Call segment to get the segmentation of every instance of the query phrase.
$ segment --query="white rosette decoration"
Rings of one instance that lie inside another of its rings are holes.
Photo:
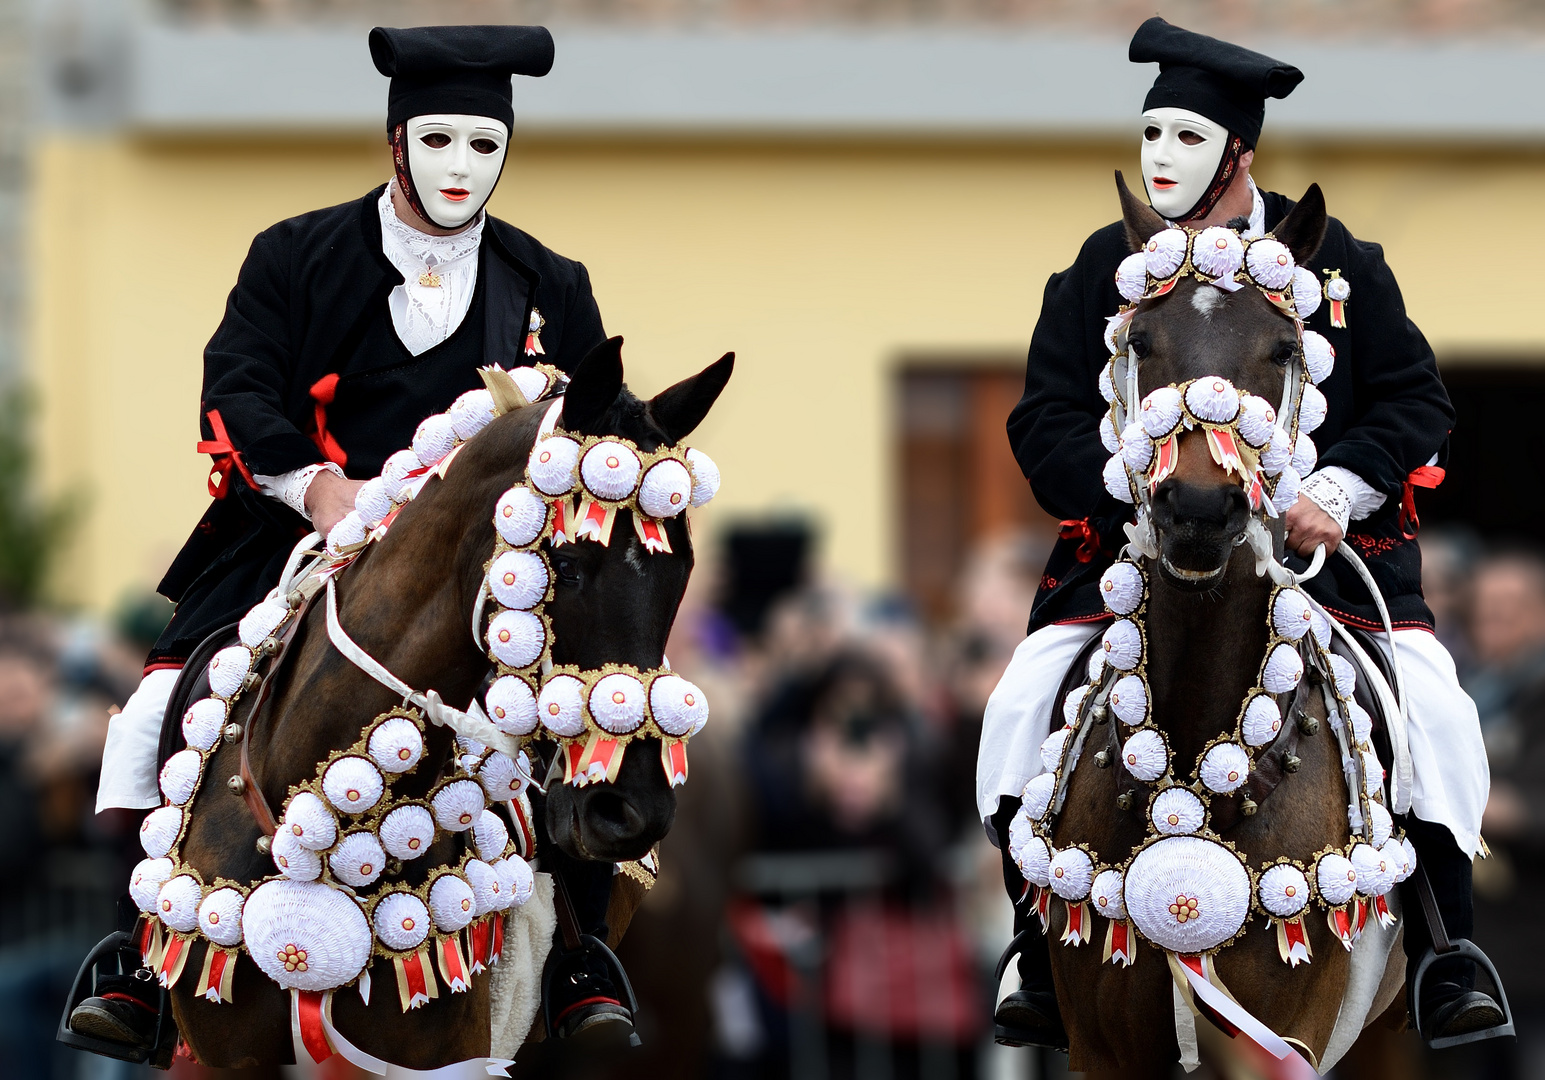
[[[580,476],[587,490],[596,497],[612,501],[624,499],[631,495],[638,483],[641,464],[636,454],[620,442],[612,440],[602,440],[585,452],[580,465]]]
[[[702,690],[688,680],[673,674],[656,676],[649,689],[650,710],[657,724],[665,734],[675,737],[685,737],[700,731],[707,721],[709,713],[708,703]]]
[[[368,527],[379,525],[394,509],[394,501],[388,493],[388,486],[380,476],[366,482],[356,494],[354,507],[362,522]]]
[[[1117,680],[1113,686],[1108,699],[1111,709],[1122,722],[1130,726],[1138,726],[1146,721],[1148,703],[1146,685],[1138,675],[1126,675]]]
[[[1338,853],[1331,852],[1321,855],[1315,866],[1315,879],[1321,897],[1329,906],[1338,906],[1351,900],[1356,893],[1357,873],[1355,866],[1350,860]]]
[[[495,407],[491,392],[484,387],[465,392],[455,400],[445,415],[450,419],[455,436],[464,441],[470,439],[495,418]]]
[[[1292,253],[1284,244],[1274,238],[1264,237],[1251,242],[1246,255],[1246,265],[1251,277],[1259,284],[1271,290],[1284,290],[1293,283],[1296,266]]]
[[[1089,684],[1083,684],[1073,688],[1065,697],[1062,706],[1062,713],[1066,726],[1070,728],[1076,728],[1080,718],[1080,711],[1092,688]]]
[[[1139,252],[1126,256],[1118,266],[1115,276],[1117,290],[1124,300],[1134,303],[1142,299],[1147,289],[1147,257],[1145,252]]]
[[[271,595],[251,609],[240,621],[238,627],[239,640],[243,646],[254,650],[275,632],[287,619],[290,613],[288,605],[282,600]]]
[[[1335,349],[1325,336],[1312,330],[1304,330],[1302,344],[1306,368],[1312,383],[1317,385],[1324,382],[1333,372],[1335,359]]]
[[[1213,949],[1232,939],[1243,927],[1250,909],[1251,885],[1249,874],[1236,856],[1220,844],[1195,836],[1166,837],[1142,849],[1133,859],[1124,878],[1124,898],[1130,919],[1148,940],[1169,951],[1189,955]]]
[[[1124,884],[1122,871],[1107,868],[1096,875],[1091,886],[1089,895],[1095,909],[1099,914],[1112,921],[1123,920],[1128,916],[1124,901]]]
[[[1192,246],[1192,262],[1197,270],[1208,277],[1230,279],[1238,271],[1245,257],[1245,250],[1238,233],[1221,226],[1212,226],[1201,231],[1196,237]]]
[[[1262,687],[1270,694],[1286,693],[1296,689],[1303,675],[1303,661],[1296,648],[1292,644],[1280,643],[1272,649],[1264,665],[1261,681]]]
[[[1027,834],[1015,858],[1016,864],[1022,875],[1028,883],[1042,887],[1048,886],[1050,879],[1050,865],[1052,856],[1049,847],[1041,837]],[[1027,822],[1026,834],[1029,831]]]
[[[492,722],[504,733],[515,736],[524,736],[534,731],[538,722],[538,710],[536,697],[527,683],[517,676],[507,675],[499,678],[491,685],[486,695],[486,711]]]
[[[1141,631],[1135,623],[1128,619],[1120,619],[1107,628],[1102,637],[1102,646],[1107,663],[1119,671],[1128,672],[1137,667],[1141,660],[1143,648]]]
[[[1311,433],[1322,425],[1328,413],[1328,402],[1324,394],[1315,385],[1303,386],[1298,417],[1298,427],[1300,432]]]
[[[1402,839],[1390,839],[1381,847],[1381,851],[1389,861],[1390,865],[1397,868],[1393,879],[1397,884],[1406,880],[1415,869],[1414,851],[1408,849],[1409,841]]]
[[[1349,282],[1345,278],[1335,277],[1327,281],[1324,286],[1324,292],[1327,297],[1334,301],[1344,302],[1349,299],[1351,290]]]
[[[691,503],[692,507],[701,507],[714,498],[720,488],[721,476],[718,467],[707,454],[695,448],[688,448],[685,453],[693,481]]]
[[[693,480],[687,469],[680,462],[673,459],[665,459],[652,466],[644,475],[639,487],[638,499],[640,508],[647,516],[658,519],[672,518],[684,511],[691,502],[693,491]]]
[[[252,668],[253,652],[244,646],[238,645],[222,649],[209,661],[207,673],[212,692],[221,698],[230,699],[241,689],[244,678]]]
[[[1346,658],[1338,654],[1333,653],[1329,656],[1328,664],[1338,697],[1351,699],[1355,691],[1357,679],[1355,666]]]
[[[328,857],[328,864],[333,876],[347,885],[357,888],[368,886],[380,877],[385,868],[386,854],[377,837],[371,833],[362,831],[350,834],[342,839],[335,850]]]
[[[422,757],[424,748],[422,736],[416,724],[406,716],[393,716],[379,723],[371,733],[367,743],[367,751],[371,759],[384,773],[401,774],[413,769]]]
[[[1098,389],[1101,396],[1107,403],[1114,403],[1116,395],[1111,369],[1111,364],[1106,364],[1101,370],[1098,379]]]
[[[198,928],[213,944],[226,948],[234,948],[242,943],[242,913],[244,898],[236,888],[222,887],[212,891],[203,899],[198,912]]]
[[[1164,280],[1174,275],[1184,263],[1189,245],[1187,233],[1183,229],[1171,227],[1155,234],[1150,238],[1143,251],[1147,273],[1157,280]]]
[[[332,846],[337,837],[337,823],[333,814],[320,797],[308,790],[295,794],[286,807],[279,831],[291,834],[300,845],[315,851],[322,851]]]
[[[1250,768],[1250,758],[1245,748],[1235,743],[1221,743],[1212,747],[1203,757],[1199,772],[1204,785],[1211,791],[1222,794],[1232,793],[1242,787],[1248,779]]]
[[[495,599],[505,608],[527,610],[534,608],[545,598],[549,582],[549,574],[545,560],[534,551],[506,551],[495,559],[488,573],[489,588]]]
[[[510,370],[511,377],[529,403],[535,403],[546,394],[551,384],[548,374],[529,366],[519,366]]]
[[[402,450],[391,455],[384,463],[380,478],[385,485],[388,495],[395,501],[401,497],[403,488],[407,485],[409,475],[420,468],[416,455],[410,450]]]
[[[1123,430],[1119,439],[1119,449],[1122,460],[1134,474],[1141,474],[1147,471],[1152,461],[1154,452],[1154,442],[1148,435],[1140,421],[1132,421]]]
[[[1290,465],[1279,475],[1272,496],[1272,507],[1280,514],[1286,513],[1296,502],[1300,494],[1302,479],[1298,471]]]
[[[328,534],[326,545],[329,554],[336,556],[346,553],[364,543],[369,531],[357,510],[352,510],[338,522]]]
[[[1237,422],[1237,428],[1242,439],[1252,448],[1259,449],[1267,445],[1277,429],[1275,409],[1267,400],[1256,395],[1245,393],[1240,396],[1240,410]]]
[[[1237,391],[1229,381],[1220,377],[1214,376],[1194,380],[1185,392],[1185,404],[1193,416],[1205,422],[1225,424],[1233,421],[1239,410],[1240,399]]]
[[[370,928],[359,905],[342,891],[323,884],[276,880],[259,885],[250,895],[243,910],[243,938],[249,954],[261,970],[281,987],[315,992],[337,988],[357,978],[370,958],[372,943]]]
[[[1246,745],[1253,747],[1265,746],[1275,740],[1281,729],[1282,721],[1280,709],[1272,698],[1263,694],[1257,694],[1251,698],[1244,711],[1241,727],[1241,735]]]
[[[372,762],[363,757],[351,755],[336,759],[324,772],[322,782],[323,793],[329,802],[340,811],[352,814],[360,814],[372,809],[379,801],[384,791],[384,781],[380,772]]]
[[[485,809],[479,816],[473,831],[474,839],[479,856],[490,863],[501,857],[509,841],[508,830],[501,817],[494,811]]]
[[[1150,812],[1150,820],[1155,830],[1164,835],[1179,835],[1198,832],[1204,824],[1206,811],[1201,801],[1195,794],[1183,787],[1175,786],[1164,790],[1154,797]]]
[[[1371,800],[1368,804],[1368,821],[1370,829],[1370,842],[1373,846],[1382,850],[1392,834],[1393,822],[1390,813],[1382,804]]]
[[[511,906],[522,906],[529,901],[534,890],[534,874],[526,860],[517,855],[511,855],[492,864],[504,887]]]
[[[445,873],[436,878],[431,886],[428,905],[436,927],[444,933],[454,933],[468,925],[474,917],[475,899],[472,888],[464,879],[453,873]]]
[[[1306,596],[1296,588],[1285,588],[1278,591],[1272,605],[1272,622],[1275,633],[1291,641],[1297,642],[1309,631],[1312,619],[1311,606]]]
[[[142,822],[139,833],[141,845],[146,855],[152,859],[158,859],[168,854],[180,834],[183,822],[183,812],[178,806],[167,806],[151,811]]]
[[[373,923],[376,938],[388,949],[404,952],[417,949],[426,939],[431,925],[429,910],[418,897],[409,892],[391,892],[381,897],[373,911]]]
[[[420,423],[413,436],[411,447],[421,466],[431,467],[439,463],[455,446],[456,434],[452,418],[443,414],[438,414],[429,417]]]
[[[502,752],[496,751],[489,755],[478,772],[477,778],[483,789],[488,800],[496,802],[507,802],[520,796],[526,785],[526,781],[517,768],[514,760]]]
[[[490,650],[496,659],[510,668],[523,669],[535,664],[542,656],[547,644],[546,629],[540,617],[529,611],[505,610],[498,613],[490,623],[486,635]]]
[[[1056,775],[1051,772],[1042,772],[1027,782],[1022,793],[1022,809],[1031,820],[1037,821],[1044,817],[1056,788]]]
[[[1296,917],[1308,904],[1310,897],[1309,884],[1302,871],[1290,864],[1278,864],[1264,871],[1259,879],[1258,896],[1262,907],[1273,916],[1283,919]]]
[[[1361,752],[1364,776],[1364,792],[1370,799],[1380,795],[1382,790],[1385,777],[1385,770],[1373,751],[1369,750]]]
[[[1102,481],[1108,493],[1119,501],[1133,503],[1135,499],[1128,476],[1125,463],[1121,455],[1117,454],[1108,459],[1102,470]]]
[[[466,831],[474,825],[486,804],[483,790],[477,782],[465,779],[448,782],[431,799],[436,824],[442,829],[452,832]]]
[[[386,851],[391,855],[408,861],[426,853],[433,840],[435,829],[434,820],[429,810],[423,806],[410,804],[396,807],[382,820],[379,830],[379,836]]]
[[[192,796],[197,786],[203,759],[198,751],[190,748],[179,751],[170,756],[162,769],[159,778],[159,786],[166,799],[174,806],[184,805]]]
[[[183,716],[181,728],[188,746],[201,751],[209,751],[219,738],[226,721],[228,710],[226,703],[218,698],[210,697],[195,702]]]
[[[542,689],[538,702],[538,713],[541,723],[553,734],[560,737],[577,737],[584,729],[584,686],[582,681],[570,675],[560,674],[552,677]]]
[[[574,489],[580,454],[579,442],[564,436],[551,436],[537,440],[528,460],[527,475],[531,483],[544,494],[555,497],[567,494]]]
[[[1321,307],[1321,291],[1319,281],[1313,272],[1302,266],[1297,266],[1294,271],[1292,283],[1292,295],[1295,308],[1299,318],[1306,321]]]
[[[477,859],[472,859],[467,862],[464,868],[465,877],[472,888],[474,900],[474,918],[479,918],[491,912],[499,909],[503,900],[501,887],[497,873],[488,863]]]
[[[157,903],[157,913],[162,922],[170,929],[181,932],[189,932],[197,928],[199,906],[202,899],[202,886],[193,876],[183,874],[172,877],[164,883],[159,891]]]
[[[1307,477],[1313,472],[1318,459],[1317,447],[1308,434],[1300,433],[1294,442],[1293,452],[1290,463],[1292,468],[1301,477]]]
[[[1279,427],[1273,426],[1269,441],[1261,453],[1260,459],[1261,467],[1268,475],[1277,475],[1291,465],[1292,451],[1292,441],[1288,434]]]
[[[1372,732],[1372,719],[1369,713],[1355,701],[1351,700],[1344,703],[1351,721],[1353,742],[1361,745],[1366,743],[1370,740]]]
[[[495,527],[501,538],[514,547],[524,547],[536,541],[545,527],[549,510],[548,505],[525,485],[520,485],[507,490],[496,505],[494,520]]]
[[[1088,895],[1094,874],[1092,861],[1086,851],[1076,847],[1069,847],[1057,852],[1050,860],[1048,878],[1050,888],[1059,898],[1075,903],[1084,900]]]
[[[1415,869],[1417,864],[1417,855],[1409,837],[1403,837],[1398,841],[1405,855],[1400,874],[1396,877],[1397,883],[1406,880]]]
[[[275,866],[282,875],[294,881],[314,881],[320,877],[322,869],[321,855],[303,846],[292,832],[280,829],[273,838],[270,853]]]
[[[1100,585],[1101,597],[1107,607],[1115,614],[1125,616],[1134,613],[1143,601],[1144,583],[1141,571],[1131,562],[1119,561],[1112,564],[1102,575]]]
[[[1166,437],[1180,424],[1183,414],[1181,393],[1177,388],[1167,386],[1154,389],[1143,399],[1140,406],[1139,419],[1149,436],[1157,440]]]
[[[142,912],[148,915],[154,915],[157,910],[157,902],[161,886],[175,873],[175,866],[170,858],[161,857],[142,860],[131,873],[130,884],[130,896]]]
[[[1070,728],[1065,727],[1051,732],[1041,745],[1040,750],[1040,755],[1043,765],[1048,772],[1055,772],[1060,767],[1064,749],[1072,732]]]
[[[1101,418],[1098,427],[1098,431],[1101,442],[1108,453],[1115,453],[1121,449],[1120,437],[1115,429],[1111,414],[1108,410]]]
[[[1087,665],[1087,673],[1090,681],[1097,681],[1102,678],[1105,666],[1104,654],[1100,651],[1096,650],[1090,653]]]
[[[1370,897],[1386,895],[1394,884],[1394,875],[1398,869],[1398,864],[1392,864],[1380,850],[1367,843],[1353,845],[1350,855],[1350,860],[1356,872],[1356,889],[1359,894]]]
[[[1144,782],[1152,782],[1164,775],[1168,768],[1168,749],[1161,735],[1154,729],[1142,729],[1133,734],[1122,747],[1121,754],[1122,764],[1133,777]]]
[[[597,725],[610,734],[625,735],[637,729],[644,720],[646,700],[644,687],[637,677],[621,672],[603,676],[592,689],[589,699],[590,712]]]

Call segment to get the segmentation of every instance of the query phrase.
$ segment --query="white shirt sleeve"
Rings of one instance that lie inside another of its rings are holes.
[[[1344,534],[1350,521],[1364,519],[1384,505],[1387,496],[1373,488],[1360,477],[1349,470],[1339,466],[1328,466],[1315,472],[1302,483],[1301,494],[1311,500],[1334,519]]]
[[[283,503],[307,520],[311,520],[304,501],[312,481],[319,472],[328,471],[345,479],[342,469],[334,463],[326,462],[307,466],[276,476],[254,474],[253,478],[262,493]]]

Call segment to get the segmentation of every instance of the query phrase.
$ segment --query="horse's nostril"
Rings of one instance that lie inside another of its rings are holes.
[[[586,809],[587,813],[597,820],[621,833],[633,831],[635,815],[629,813],[629,807],[625,799],[613,792],[601,790],[593,794]]]

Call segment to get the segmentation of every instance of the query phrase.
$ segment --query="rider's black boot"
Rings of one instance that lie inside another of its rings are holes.
[[[1428,1046],[1437,1049],[1514,1034],[1504,992],[1491,962],[1468,940],[1473,928],[1472,866],[1445,827],[1411,817],[1405,822],[1408,836],[1417,852],[1418,870],[1400,887],[1405,929],[1404,946],[1407,958],[1407,1002],[1415,1025]],[[1478,967],[1483,968],[1494,986],[1496,996],[1475,988]],[[1433,919],[1441,922],[1435,941]]]
[[[77,1034],[140,1047],[149,1047],[155,1037],[161,989],[148,969],[142,968],[131,974],[102,974],[96,981],[94,995],[81,1002],[70,1014],[69,1028]]]
[[[587,1031],[608,1041],[639,1043],[634,1027],[635,1001],[624,969],[604,943],[608,935],[606,917],[614,874],[611,864],[581,862],[560,857],[553,859],[560,877],[557,885],[565,892],[572,910],[578,942],[565,942],[566,934],[561,934],[544,973],[543,1003],[549,1031],[555,1038],[566,1039]],[[566,914],[559,910],[560,929]]]
[[[1066,1052],[1069,1040],[1062,1022],[1051,973],[1048,943],[1025,887],[1025,882],[1007,851],[1008,826],[1019,806],[1018,800],[1003,798],[992,822],[1000,838],[1005,885],[1014,906],[1015,938],[999,961],[997,979],[1000,984],[1009,961],[1018,953],[1019,989],[1006,995],[996,1008],[994,1018],[994,1037],[998,1043],[1011,1046],[1038,1046]]]

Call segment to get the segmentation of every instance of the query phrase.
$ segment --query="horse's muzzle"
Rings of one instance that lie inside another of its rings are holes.
[[[648,739],[632,746],[616,783],[594,783],[580,789],[560,783],[550,787],[547,799],[548,835],[571,857],[588,861],[621,862],[642,858],[672,827],[676,805],[675,794],[665,780],[658,763],[658,743]],[[653,769],[639,768],[647,763]]]
[[[1201,589],[1210,587],[1222,577],[1232,551],[1248,524],[1250,513],[1249,499],[1243,489],[1234,484],[1197,485],[1170,477],[1159,485],[1152,499],[1153,521],[1159,543],[1161,571],[1175,584],[1183,588]]]

